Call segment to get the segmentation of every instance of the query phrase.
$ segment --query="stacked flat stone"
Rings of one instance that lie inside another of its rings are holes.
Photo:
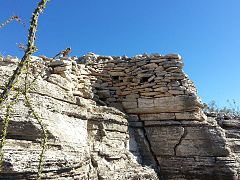
[[[159,120],[193,120],[204,121],[206,117],[203,112],[203,107],[197,94],[196,89],[193,83],[182,70],[183,64],[181,56],[176,54],[171,54],[163,56],[158,54],[145,55],[140,55],[130,58],[123,56],[114,57],[110,56],[101,56],[90,53],[80,58],[74,58],[44,59],[50,69],[50,73],[47,79],[50,82],[66,90],[75,97],[78,104],[84,104],[84,98],[89,99],[93,99],[102,104],[112,106],[125,111],[131,116],[137,115],[143,121],[149,124],[155,124]],[[17,63],[18,59],[9,56],[2,60],[11,63]],[[42,58],[33,57],[33,62],[38,61],[43,62]]]
[[[90,99],[94,98],[93,97],[93,93],[89,74],[91,72],[82,64],[77,64],[76,60],[78,60],[76,58],[72,58],[68,57],[70,58],[61,58],[57,60],[52,61],[48,66],[52,67],[52,72],[48,79],[51,83],[54,83],[69,91],[69,93],[73,94],[76,98],[77,103],[80,104],[83,98]]]
[[[98,178],[123,179],[130,179],[126,171],[116,172],[115,166],[122,170],[129,169],[129,173],[133,172],[131,168],[136,169],[136,165],[130,166],[132,160],[128,157],[132,152],[141,164],[153,167],[160,167],[162,176],[166,179],[239,179],[239,140],[232,137],[239,137],[239,133],[235,131],[239,126],[238,121],[229,122],[224,120],[221,124],[227,127],[227,131],[223,130],[212,118],[205,121],[206,117],[203,113],[203,107],[196,93],[196,88],[192,82],[182,70],[183,65],[181,57],[173,54],[164,56],[158,54],[146,55],[140,55],[130,58],[123,56],[118,57],[110,56],[101,56],[90,53],[80,58],[41,59],[47,62],[42,64],[47,69],[43,77],[38,79],[33,86],[31,94],[34,104],[41,115],[50,133],[56,136],[51,143],[56,147],[66,145],[74,153],[74,157],[64,148],[57,149],[56,154],[47,154],[46,159],[53,162],[48,168],[54,166],[59,169],[58,164],[65,169],[66,159],[72,165],[79,162],[88,162],[84,158],[90,156],[77,153],[82,151],[75,151],[75,143],[82,148],[90,145],[91,160],[90,167],[94,172],[81,169],[75,173],[84,172],[90,175],[85,179],[95,179],[90,177],[96,172]],[[12,57],[2,59],[0,69],[0,79],[1,89],[15,68],[19,60]],[[22,133],[21,137],[30,137],[23,133],[32,132],[28,129],[22,129],[22,122],[26,121],[30,124],[29,117],[22,114],[24,108],[20,104],[15,107],[21,113],[14,116],[13,121],[18,121],[19,117],[23,119],[10,132],[10,137],[17,137]],[[29,157],[24,162],[15,160],[22,156],[21,160],[28,156],[22,154],[22,147],[30,147],[25,145],[21,146],[20,156],[15,151],[17,145],[13,143],[12,150],[8,151],[14,165],[9,172],[16,167],[26,165],[31,171],[33,167],[28,165]],[[114,108],[103,106],[96,106],[96,101],[102,105],[114,106],[127,112],[128,122],[124,114]],[[33,58],[31,67],[38,67],[37,58]],[[55,179],[65,174],[56,172]],[[26,174],[22,169],[29,171],[25,167],[17,170]],[[138,174],[143,169],[139,168],[133,175]],[[56,140],[60,140],[58,146],[54,144]],[[146,176],[146,179],[156,179],[151,177]],[[113,178],[114,175],[118,176],[122,178]],[[142,171],[146,174],[152,175],[146,171]],[[41,136],[40,130],[37,139]],[[51,161],[54,156],[55,161]],[[137,179],[145,179],[141,177]]]
[[[196,89],[193,83],[183,71],[183,64],[181,56],[176,54],[171,54],[163,56],[156,54],[147,55],[147,54],[135,56],[132,59],[125,56],[118,57],[104,56],[99,56],[91,53],[83,57],[86,65],[92,73],[90,74],[98,78],[91,83],[95,89],[95,95],[108,105],[117,107],[121,103],[126,112],[132,114],[144,114],[144,119],[147,114],[158,114],[158,119],[187,119],[206,120],[202,110],[203,107],[197,95]]]

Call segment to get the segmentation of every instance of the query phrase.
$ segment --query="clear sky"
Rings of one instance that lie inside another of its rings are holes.
[[[36,54],[44,54],[50,57],[53,56],[66,47],[71,46],[73,50],[72,55],[81,56],[88,52],[92,52],[103,55],[122,55],[133,56],[137,54],[148,53],[158,53],[162,54],[175,53],[181,54],[184,59],[185,65],[184,70],[195,83],[198,89],[199,94],[204,102],[208,102],[215,99],[219,105],[225,105],[227,99],[236,99],[240,104],[240,56],[240,23],[240,0],[126,0],[87,0],[83,1],[77,0],[51,0],[45,12],[40,16],[39,30],[37,34],[37,46],[39,50]],[[27,26],[26,28],[14,22],[0,30],[0,52],[4,55],[10,54],[21,58],[22,52],[17,48],[16,43],[26,43]],[[32,12],[36,6],[37,1],[29,0],[0,0],[0,23],[4,21],[12,15],[19,15],[24,21],[28,23]]]

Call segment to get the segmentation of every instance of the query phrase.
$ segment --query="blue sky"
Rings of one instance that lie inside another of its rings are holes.
[[[66,47],[71,46],[73,50],[72,55],[80,56],[89,52],[93,52],[103,55],[124,55],[131,56],[144,53],[158,53],[162,54],[175,53],[181,54],[184,59],[185,65],[184,70],[195,83],[198,89],[198,92],[204,102],[208,102],[215,99],[219,105],[225,105],[227,99],[235,99],[240,103],[240,98],[239,94],[240,90],[240,58],[238,57],[240,52],[240,0],[203,0],[199,1],[189,0],[125,0],[118,1],[114,0],[88,0],[84,1],[74,0],[51,0],[45,12],[41,15],[40,19],[37,42],[37,46],[39,50],[36,54],[44,54],[48,56],[53,56]],[[0,52],[5,55],[9,54],[21,57],[23,53],[17,49],[16,43],[26,43],[26,39],[27,29],[15,22],[0,30]],[[0,23],[4,21],[12,15],[18,15],[27,23],[36,5],[36,1],[24,0],[8,0],[4,1],[0,1]]]

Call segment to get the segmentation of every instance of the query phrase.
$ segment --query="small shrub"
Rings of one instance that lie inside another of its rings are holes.
[[[234,99],[230,100],[227,100],[227,106],[221,107],[218,106],[216,102],[216,101],[213,100],[208,103],[205,108],[205,112],[208,113],[220,113],[227,114],[235,116],[240,116],[240,104]]]

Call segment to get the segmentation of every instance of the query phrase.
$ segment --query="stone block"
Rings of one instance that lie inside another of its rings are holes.
[[[174,152],[176,144],[178,144],[179,141],[181,137],[184,133],[184,128],[180,126],[168,126],[164,127],[160,126],[155,126],[151,127],[145,127],[146,133],[151,145],[151,147],[153,151],[156,156],[173,155],[176,153]]]
[[[117,72],[111,71],[108,73],[112,76],[126,76],[125,72],[121,71],[115,71]]]
[[[191,96],[167,96],[169,97],[154,98],[156,99],[139,98],[138,101],[138,108],[134,108],[130,109],[127,110],[127,113],[136,114],[148,114],[163,113],[182,112],[191,111],[195,111],[202,107],[201,103],[198,101],[197,97]]]
[[[97,95],[98,95],[100,99],[109,98],[111,97],[110,91],[108,90],[99,90],[97,91]]]
[[[74,91],[72,92],[74,96],[78,96],[83,97],[88,99],[92,99],[94,95],[91,91],[84,89],[79,89],[78,91]]]
[[[129,101],[125,102],[122,102],[122,104],[124,108],[124,109],[128,109],[137,108],[137,101]]]
[[[145,88],[152,87],[156,85],[156,83],[144,83],[143,85],[135,87],[138,88]]]
[[[124,101],[128,101],[137,100],[135,99],[139,98],[139,94],[129,94],[131,95],[126,95],[126,99],[125,97]]]
[[[148,120],[146,121],[144,121],[144,125],[145,127],[150,126],[170,126],[177,125],[181,125],[181,122],[173,120],[163,120],[159,121],[161,120],[156,121],[150,120],[150,121]]]
[[[219,156],[223,157],[229,155],[230,151],[226,146],[223,131],[214,127],[208,126],[210,125],[205,124],[205,125],[194,127],[184,127],[185,129],[185,136],[179,144],[177,148],[176,149],[176,155],[181,156]]]
[[[203,111],[201,110],[192,112],[187,112],[175,113],[175,115],[177,120],[194,120],[203,121],[207,119],[207,118]]]
[[[163,57],[165,58],[172,59],[176,59],[181,60],[182,59],[180,55],[178,54],[168,54]]]
[[[154,107],[154,99],[140,98],[138,100],[138,107],[141,108],[147,108]]]
[[[128,116],[128,121],[139,121],[139,119],[138,115],[135,115],[131,114],[129,115]]]
[[[50,63],[49,66],[53,67],[58,66],[64,66],[64,62],[62,61],[54,61]]]
[[[151,73],[147,73],[143,72],[145,73],[141,73],[136,76],[139,78],[148,78],[154,75]]]
[[[227,120],[222,120],[222,126],[225,128],[227,128],[240,129],[240,120],[229,119]]]
[[[132,94],[132,91],[126,91],[122,90],[124,91],[118,90],[117,89],[116,94],[119,96],[124,96]]]
[[[184,93],[184,91],[182,90],[168,90],[169,93],[173,95],[183,95]]]
[[[158,92],[141,92],[140,94],[141,96],[152,97],[159,94]]]
[[[153,59],[149,61],[152,63],[158,63],[163,62],[168,60],[166,59]]]
[[[173,113],[157,113],[155,114],[142,114],[140,115],[140,119],[143,121],[150,121],[165,120],[174,120],[175,118],[175,114]]]
[[[95,101],[91,101],[88,99],[78,96],[76,96],[76,104],[80,106],[86,107],[91,105],[94,104]]]
[[[136,66],[142,66],[148,63],[147,62],[146,60],[142,60],[137,62],[136,61]]]
[[[159,66],[155,63],[149,63],[151,64],[147,64],[142,67],[142,68],[146,69],[144,68],[150,69],[154,69],[158,67]]]
[[[48,79],[48,82],[50,82],[57,85],[62,88],[69,91],[73,89],[74,87],[74,85],[72,81],[69,81],[65,78],[64,78],[61,76],[57,74],[51,74]]]
[[[130,121],[129,124],[129,126],[134,127],[138,127],[139,128],[143,127],[143,122],[138,122]]]
[[[68,69],[67,66],[58,66],[54,68],[53,71],[55,74],[58,74],[63,72],[67,70]]]
[[[154,88],[154,91],[163,92],[163,93],[168,91],[168,87],[157,87],[159,88]]]
[[[153,81],[156,76],[154,75],[150,77],[147,81],[149,82]]]
[[[154,106],[158,109],[167,112],[173,112],[186,111],[195,110],[200,104],[197,99],[196,97],[190,96],[171,96],[173,97],[168,97],[158,98],[154,99]]]

